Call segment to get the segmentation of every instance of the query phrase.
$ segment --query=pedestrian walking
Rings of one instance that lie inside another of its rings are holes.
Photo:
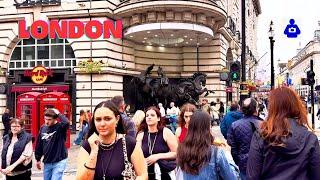
[[[133,122],[134,121],[136,129],[138,129],[141,123],[145,117],[145,115],[144,111],[140,110],[137,110],[132,118]]]
[[[60,180],[62,179],[63,173],[66,167],[68,154],[67,155],[67,150],[65,146],[65,142],[67,138],[67,131],[69,127],[69,122],[65,115],[61,113],[56,109],[52,108],[53,109],[47,109],[44,114],[44,119],[45,123],[40,129],[37,140],[35,150],[35,158],[37,162],[37,168],[41,171],[41,159],[43,156],[44,170],[43,176],[44,180],[52,180],[50,179]],[[60,122],[57,120],[60,119]]]
[[[263,120],[258,116],[258,103],[252,98],[248,98],[243,101],[242,112],[244,117],[239,120],[232,123],[231,127],[228,132],[227,137],[227,142],[231,148],[231,153],[234,161],[240,170],[240,174],[241,180],[246,180],[246,176],[247,162],[250,145],[253,134],[260,126]]]
[[[316,135],[310,131],[311,127],[308,123],[307,112],[301,100],[295,91],[287,87],[284,86],[271,91],[269,99],[269,112],[268,117],[265,122],[262,123],[260,132],[256,131],[252,139],[247,166],[247,176],[248,180],[273,179],[282,179],[287,180],[292,179],[303,180],[307,179],[314,180],[320,179],[320,152],[319,143]]]
[[[188,131],[189,121],[190,123],[190,117],[192,116],[193,112],[197,110],[197,109],[194,104],[186,103],[181,107],[181,111],[179,115],[179,120],[178,122],[179,126],[176,131],[176,136],[179,143],[183,142],[185,138]]]
[[[88,135],[88,139],[84,141],[79,151],[77,171],[77,179],[83,180],[129,179],[134,179],[136,175],[138,179],[147,179],[147,168],[140,145],[137,144],[134,138],[125,134],[121,113],[113,102],[109,100],[110,101],[103,101],[96,106],[93,113],[93,119],[90,123]]]
[[[87,132],[89,124],[88,123],[88,116],[84,110],[80,110],[80,119],[79,117],[80,126],[79,133],[74,142],[73,145],[80,145],[83,139]]]
[[[141,145],[143,152],[145,158],[148,166],[148,173],[149,179],[154,180],[154,179],[169,180],[174,179],[175,176],[174,171],[176,167],[176,152],[178,144],[176,139],[173,133],[168,128],[164,127],[163,119],[161,119],[161,113],[157,107],[149,107],[146,111],[146,118],[142,122],[138,130],[137,141]]]
[[[10,110],[8,109],[7,108],[2,116],[2,122],[4,126],[4,131],[3,135],[4,137],[7,133],[8,134],[10,127],[10,122],[9,124],[10,120]]]
[[[165,118],[166,114],[165,110],[162,103],[159,103],[158,106],[159,109],[161,114],[161,118]]]
[[[177,123],[179,112],[180,111],[178,107],[176,107],[174,102],[171,102],[170,104],[170,108],[167,109],[167,116],[169,117],[170,127],[173,133],[175,133],[177,127]]]
[[[177,153],[177,162],[179,167],[177,177],[177,179],[190,180],[222,179],[233,180],[237,179],[236,175],[230,166],[225,155],[223,150],[214,145],[214,138],[211,133],[210,124],[211,117],[205,112],[201,111],[195,111],[191,117],[189,124],[188,133],[184,141],[179,145]]]
[[[212,113],[212,118],[211,125],[212,127],[215,121],[217,125],[220,125],[219,112],[220,106],[221,105],[215,102],[213,100],[210,104],[211,111]]]
[[[230,128],[233,122],[234,122],[242,118],[243,116],[244,115],[240,112],[239,111],[239,106],[237,102],[233,102],[230,107],[230,111],[224,117],[220,125],[221,132],[225,139],[227,139],[227,135],[228,131]]]
[[[2,153],[1,157],[2,163],[0,172],[6,176],[6,180],[31,180],[32,156],[33,151],[32,146],[32,135],[24,131],[24,120],[20,119],[13,118],[9,123],[11,130],[8,134],[4,136]]]
[[[118,109],[120,113],[121,119],[122,117],[124,129],[127,135],[132,137],[135,138],[136,138],[136,132],[135,125],[132,119],[128,117],[125,113],[125,106],[126,108],[125,102],[123,96],[114,96],[111,100],[118,108]]]

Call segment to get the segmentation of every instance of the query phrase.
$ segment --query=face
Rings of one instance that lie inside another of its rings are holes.
[[[21,125],[18,123],[12,123],[11,126],[11,132],[14,134],[18,134],[22,129]]]
[[[154,110],[151,109],[147,111],[146,114],[146,122],[148,126],[152,125],[156,125],[160,120],[160,118],[159,118]]]
[[[56,119],[54,119],[51,117],[46,116],[44,117],[45,125],[50,126],[54,125],[56,123]]]
[[[101,107],[96,110],[94,115],[95,117],[94,122],[99,135],[104,136],[109,136],[116,132],[116,130],[117,124],[119,120],[119,116],[115,116],[114,112],[110,110],[111,109],[105,107]]]
[[[187,125],[188,123],[189,125],[190,119],[190,118],[193,114],[193,112],[186,111],[184,114],[184,119]]]
[[[170,104],[170,107],[174,107],[174,103],[172,101]]]

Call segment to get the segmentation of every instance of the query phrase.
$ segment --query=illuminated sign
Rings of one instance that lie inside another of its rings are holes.
[[[100,38],[103,34],[103,39],[109,39],[111,34],[114,38],[122,39],[122,21],[120,20],[115,21],[111,20],[107,20],[103,22],[96,20],[87,21],[86,23],[80,21],[74,20],[61,20],[60,22],[57,20],[51,20],[48,22],[42,20],[38,20],[33,23],[30,28],[30,33],[26,26],[26,22],[27,21],[23,20],[18,21],[19,27],[19,32],[18,36],[22,39],[29,39],[30,35],[36,39],[45,39],[48,35],[50,39],[55,39],[57,34],[60,39],[65,39],[67,38],[74,39],[82,37],[84,35],[91,39],[95,39]]]
[[[48,76],[53,76],[53,71],[50,69],[46,69],[45,67],[41,66],[36,66],[38,67],[34,67],[33,70],[27,70],[24,72],[24,76],[29,77],[31,77],[32,81],[36,84],[42,84],[47,80]]]
[[[46,6],[61,5],[61,0],[14,0],[16,4],[14,5],[18,8],[28,7],[41,6]]]

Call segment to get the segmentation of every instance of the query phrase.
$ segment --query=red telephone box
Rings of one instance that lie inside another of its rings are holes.
[[[68,118],[69,122],[71,122],[71,108],[70,99],[69,95],[61,92],[49,92],[41,95],[39,99],[40,99],[40,109],[39,107],[40,115],[40,125],[41,127],[44,123],[44,113],[46,109],[51,108],[56,108]],[[69,148],[70,146],[70,130],[68,127],[66,143],[66,147]]]
[[[35,145],[35,140],[37,136],[39,129],[39,105],[38,100],[39,96],[43,93],[35,92],[29,92],[21,94],[17,98],[17,104],[16,117],[19,118],[24,119],[25,121],[24,129],[29,133],[32,135],[33,145]]]

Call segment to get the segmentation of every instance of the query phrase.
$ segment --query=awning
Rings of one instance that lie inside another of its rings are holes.
[[[69,86],[67,85],[50,85],[32,86],[14,85],[11,88],[11,92],[29,92],[33,91],[42,92],[48,92],[55,91],[60,92],[69,91]]]

